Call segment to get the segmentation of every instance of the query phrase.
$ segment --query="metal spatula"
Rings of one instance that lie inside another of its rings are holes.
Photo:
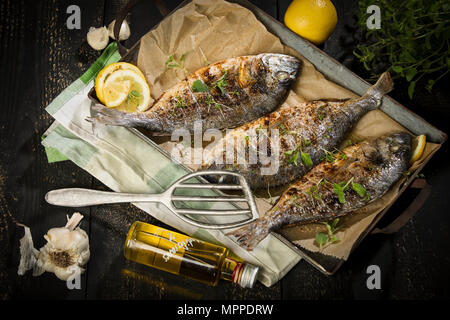
[[[211,229],[221,229],[238,227],[250,223],[259,217],[255,201],[248,184],[244,177],[240,174],[228,171],[201,171],[185,175],[170,186],[165,192],[158,194],[141,194],[109,192],[78,188],[70,188],[54,190],[47,193],[45,199],[49,204],[72,207],[79,207],[104,204],[131,202],[158,202],[163,204],[173,212],[173,213],[186,222],[199,227]],[[212,175],[220,175],[226,181],[237,181],[237,184],[185,183],[192,178]],[[232,203],[235,209],[193,209],[188,207],[193,202],[207,202],[211,203],[224,202]],[[204,222],[198,221],[206,216],[242,216],[242,219],[233,222],[221,223]],[[180,189],[189,190],[201,189],[206,190],[214,190],[217,195],[209,196],[205,196],[175,195],[175,191]],[[241,195],[226,195],[219,190],[232,190],[239,191]],[[185,206],[179,207],[175,206],[175,202],[184,204]],[[227,179],[227,176],[231,176],[232,179]]]

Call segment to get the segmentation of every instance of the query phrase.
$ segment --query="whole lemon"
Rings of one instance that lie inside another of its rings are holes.
[[[287,27],[304,38],[316,44],[321,44],[331,35],[337,23],[337,13],[333,3],[329,0],[294,0],[289,6],[284,17],[284,22]]]

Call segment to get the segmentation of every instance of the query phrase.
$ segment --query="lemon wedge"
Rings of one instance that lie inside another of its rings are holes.
[[[424,135],[419,135],[421,136],[417,136],[412,142],[412,156],[410,162],[412,163],[418,160],[422,155],[426,145],[426,136]]]
[[[105,103],[103,96],[103,89],[105,80],[116,70],[132,70],[145,80],[145,76],[143,74],[139,69],[139,68],[132,64],[125,62],[119,62],[113,63],[108,65],[99,72],[96,78],[95,83],[95,87],[97,98],[103,103]]]
[[[120,69],[113,72],[109,75],[104,83],[102,93],[105,105],[108,107],[117,107],[119,110],[127,112],[144,111],[147,109],[150,103],[150,90],[146,80],[133,70]],[[120,93],[120,98],[117,96],[119,89],[123,89]],[[125,85],[129,82],[129,88]],[[122,94],[126,94],[124,98]]]

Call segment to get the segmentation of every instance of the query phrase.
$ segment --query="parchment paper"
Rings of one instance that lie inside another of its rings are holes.
[[[142,38],[138,58],[138,66],[144,73],[150,86],[152,98],[156,99],[165,91],[194,71],[210,63],[237,56],[257,54],[266,52],[290,54],[302,60],[303,65],[298,78],[281,108],[293,106],[297,103],[316,99],[337,98],[355,98],[356,94],[328,80],[307,60],[293,49],[282,44],[279,38],[268,32],[262,23],[258,21],[251,11],[238,5],[221,0],[195,0],[168,17],[155,29],[151,31]],[[341,229],[336,235],[340,241],[325,248],[322,252],[345,260],[359,236],[370,224],[380,212],[394,200],[404,179],[395,184],[387,194],[364,208],[341,219]],[[347,138],[354,142],[388,133],[407,130],[381,111],[375,110],[365,115],[353,129]],[[323,230],[323,225],[317,224],[284,228],[280,233],[298,246],[314,251],[320,250],[314,242],[316,233]],[[256,193],[259,211],[262,216],[278,198],[270,196],[278,192],[270,190],[266,193]],[[438,149],[439,145],[428,143],[424,154],[411,168],[411,172]],[[165,63],[172,54],[177,62],[185,54],[184,68],[167,69]],[[156,138],[161,147],[170,152],[173,144],[164,139]]]

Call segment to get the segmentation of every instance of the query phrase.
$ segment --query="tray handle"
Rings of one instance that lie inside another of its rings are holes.
[[[119,38],[120,27],[125,18],[130,11],[142,0],[129,0],[118,12],[115,20],[116,22],[114,25],[114,30],[113,30],[119,52],[122,57],[127,53],[127,49],[120,43]],[[166,6],[162,0],[153,0],[155,5],[163,17],[169,14],[170,10]]]
[[[391,234],[396,232],[400,230],[416,213],[423,205],[429,196],[431,192],[431,187],[425,179],[416,179],[411,183],[410,188],[421,189],[421,190],[414,200],[411,203],[398,217],[387,226],[383,228],[375,228],[370,234]]]

